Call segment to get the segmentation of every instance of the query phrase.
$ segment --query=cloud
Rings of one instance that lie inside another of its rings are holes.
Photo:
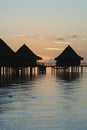
[[[47,38],[43,37],[39,37],[40,40],[45,40]]]
[[[79,37],[76,35],[70,35],[66,36],[68,39],[77,39]]]
[[[26,35],[21,34],[17,34],[19,35],[12,35],[12,37],[24,37]]]
[[[57,39],[52,42],[59,44],[64,44],[68,45],[72,43],[73,40],[78,38],[78,36],[74,34],[75,35],[68,35],[64,37],[55,38]]]
[[[62,37],[58,37],[60,38],[55,38],[53,42],[53,43],[62,44],[70,44],[70,42],[68,42],[66,38]]]
[[[60,42],[58,41],[64,42],[68,42],[66,41],[73,39],[71,40],[79,38],[78,37],[78,36],[74,34],[75,35],[68,35],[64,37],[62,37],[56,38],[56,41]]]
[[[71,44],[71,40],[70,42],[68,41],[52,41],[55,43],[60,44],[64,44],[68,45]]]
[[[83,38],[80,40],[85,41],[87,40],[87,39]]]
[[[63,48],[45,48],[46,51],[56,51],[63,50]]]
[[[78,36],[77,35],[73,35],[72,38],[78,38]]]
[[[65,41],[65,38],[61,37],[56,39],[59,41]]]

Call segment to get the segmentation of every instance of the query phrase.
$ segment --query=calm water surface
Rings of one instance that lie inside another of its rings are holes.
[[[0,130],[87,130],[87,71],[84,71],[82,75],[82,73],[72,73],[74,74],[67,73],[63,73],[59,74],[59,73],[55,74],[51,74],[50,70],[48,68],[46,75],[44,74],[37,75],[31,79],[29,79],[28,75],[24,77],[4,79],[4,83],[2,78],[1,80],[0,95]]]

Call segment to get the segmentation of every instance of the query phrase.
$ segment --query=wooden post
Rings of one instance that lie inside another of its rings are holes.
[[[0,79],[1,77],[1,66],[0,68]]]
[[[8,69],[8,74],[10,77],[10,66]]]
[[[37,67],[37,74],[39,74],[39,67]]]
[[[21,76],[24,75],[25,75],[25,68],[23,67],[21,67]]]
[[[68,72],[72,71],[71,70],[69,66],[68,68]]]
[[[25,74],[28,74],[28,68],[29,67],[25,68]]]
[[[32,66],[30,66],[30,77],[32,77]]]
[[[78,73],[79,71],[79,66],[77,67],[78,69]]]
[[[19,75],[19,67],[16,67],[16,74],[18,78]]]
[[[35,66],[34,68],[34,76],[35,74]]]
[[[30,74],[30,67],[28,67],[28,74]]]
[[[3,73],[2,71],[3,75],[3,77],[5,73],[4,68],[5,67],[1,67],[3,68]]]
[[[83,66],[81,66],[81,72],[83,72]]]
[[[73,72],[73,67],[71,67],[71,72]]]
[[[8,75],[8,67],[5,67],[5,75]]]

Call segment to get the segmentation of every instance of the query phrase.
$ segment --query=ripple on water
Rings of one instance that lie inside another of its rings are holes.
[[[87,95],[87,73],[83,73],[83,75],[73,75],[72,79],[70,79],[68,75],[63,75],[49,74],[49,73],[45,75],[40,75],[35,78],[33,79],[35,80],[24,80],[18,83],[17,84],[15,80],[11,85],[7,87],[1,87],[0,90],[0,129],[3,130],[19,130],[17,129],[26,130],[53,130],[53,129],[58,130],[86,130],[87,128],[87,105],[86,101]]]

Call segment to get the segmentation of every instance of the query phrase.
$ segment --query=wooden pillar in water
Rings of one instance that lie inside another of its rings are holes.
[[[21,67],[21,76],[24,75],[25,75],[25,68],[23,67]]]
[[[1,66],[0,68],[0,78],[1,76]]]
[[[34,76],[35,74],[35,66],[34,68]]]
[[[81,66],[81,72],[83,72],[83,66]]]
[[[74,66],[74,72],[76,72],[76,66]]]
[[[71,65],[71,72],[73,72],[73,67]]]
[[[2,74],[3,72],[3,77],[5,75],[4,66],[1,68],[3,69]]]
[[[18,78],[19,74],[19,67],[16,67],[16,75]]]
[[[79,72],[79,66],[77,66],[78,71],[76,72]]]
[[[28,74],[30,74],[30,67],[28,67]]]
[[[71,67],[69,67],[69,72],[71,72]]]
[[[77,65],[75,71],[75,72],[79,72],[77,70]]]
[[[8,74],[10,77],[10,67],[8,67]]]
[[[25,74],[29,75],[28,74],[28,68],[29,67],[25,68]]]
[[[8,67],[5,67],[5,75],[8,75]]]
[[[30,66],[30,77],[32,77],[32,66]]]
[[[39,67],[37,67],[37,74],[39,74]]]

